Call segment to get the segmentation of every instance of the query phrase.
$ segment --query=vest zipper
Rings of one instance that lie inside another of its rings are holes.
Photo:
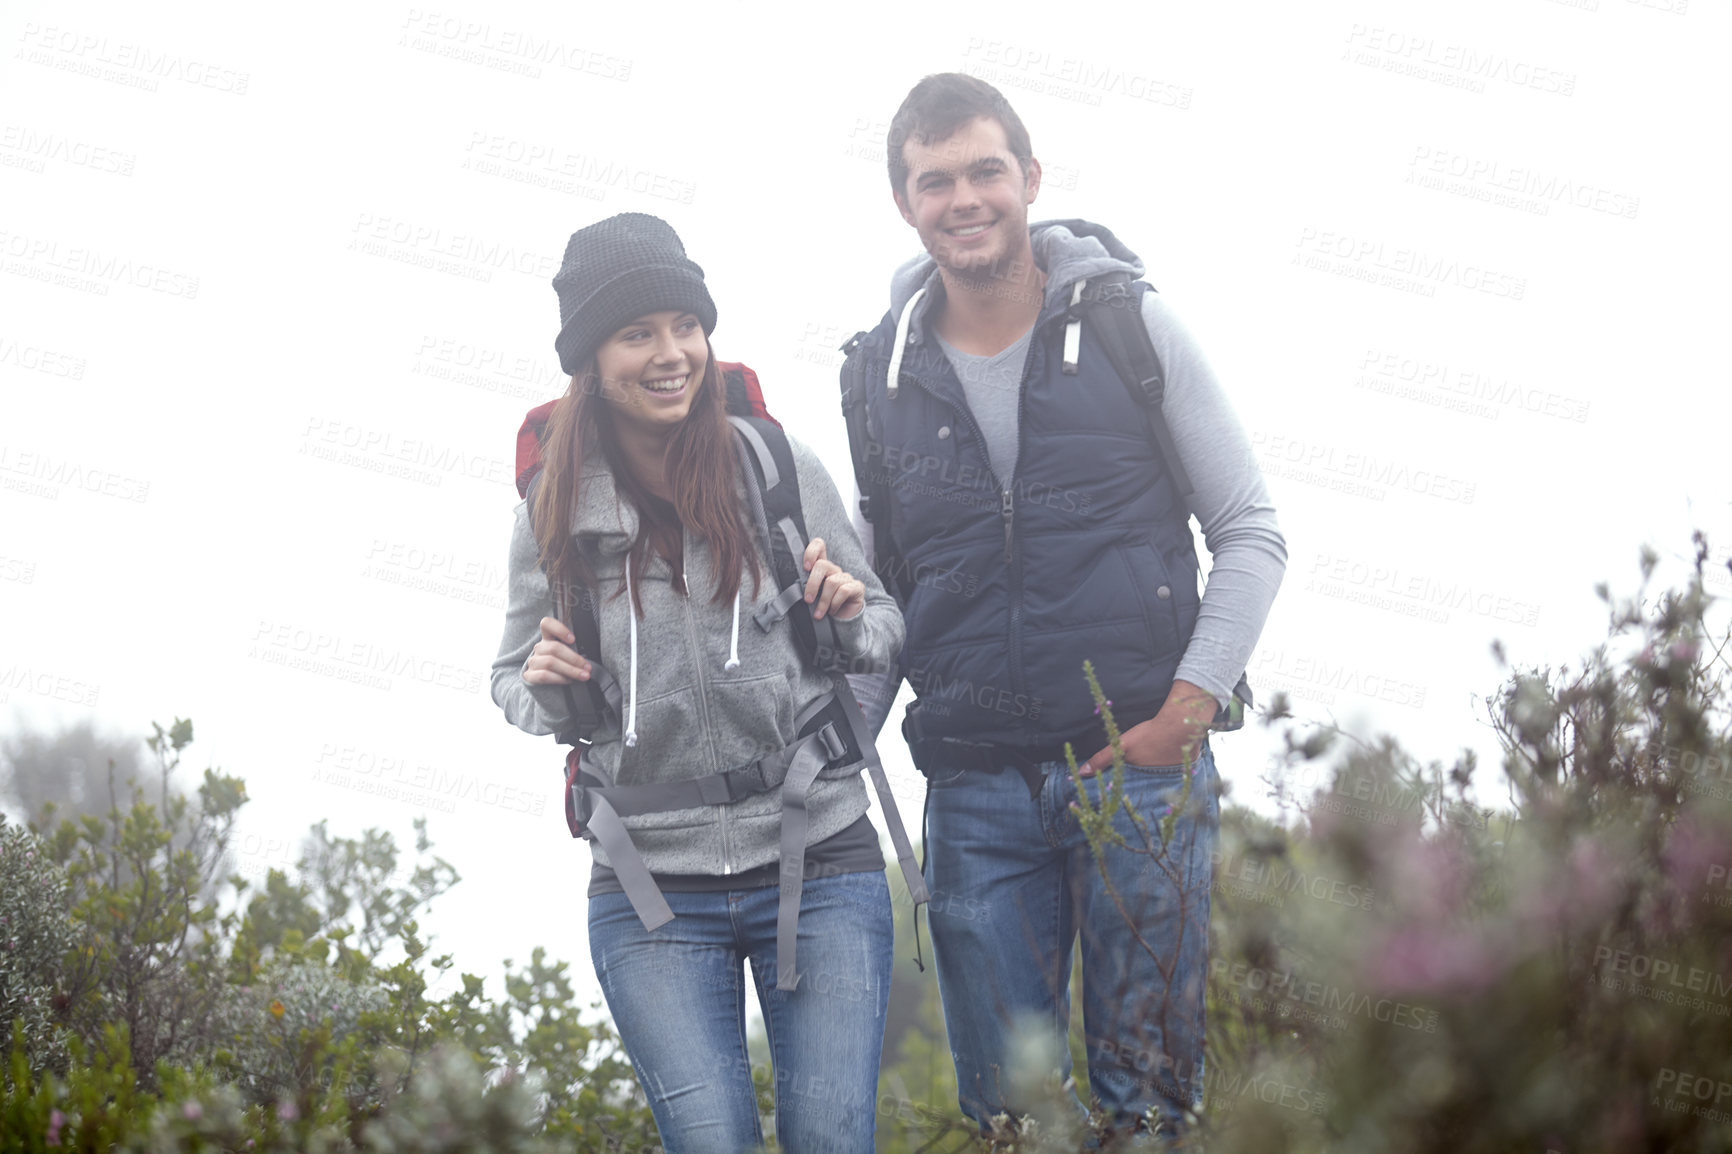
[[[1027,699],[1026,679],[1023,661],[1023,576],[1018,545],[1014,532],[1014,507],[1012,496],[1017,477],[1026,462],[1025,437],[1027,423],[1026,398],[1030,365],[1037,351],[1039,331],[1031,332],[1029,349],[1025,359],[1018,390],[1017,434],[1018,452],[1010,487],[1005,489],[1001,515],[1005,518],[1007,563],[1007,576],[1010,588],[1009,639],[1008,647],[1013,701]],[[1041,328],[1038,319],[1034,329]],[[1026,729],[1026,722],[1017,728]]]
[[[965,417],[986,462],[988,476],[1001,495],[1000,514],[1005,536],[1005,560],[1010,590],[1008,638],[1012,694],[1024,694],[1023,684],[1025,680],[1022,657],[1022,608],[1023,584],[1014,526],[1015,509],[1013,492],[1016,475],[1022,469],[1024,436],[1026,425],[1026,394],[1029,366],[1035,354],[1038,332],[1031,332],[1029,350],[1025,358],[1018,394],[1018,458],[1009,487],[1000,483],[979,425],[963,393],[963,402],[959,407],[926,386],[917,374],[914,379],[917,385],[936,399],[951,405]],[[944,356],[943,361],[954,377],[954,368]],[[1043,322],[1037,319],[1034,328],[1038,330]]]

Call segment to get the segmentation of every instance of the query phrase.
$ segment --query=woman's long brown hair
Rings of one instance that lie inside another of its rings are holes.
[[[600,451],[616,479],[616,489],[638,512],[639,532],[630,549],[632,603],[641,617],[641,578],[658,529],[678,531],[678,527],[661,524],[643,499],[645,492],[618,450],[612,409],[601,393],[601,382],[593,362],[587,371],[572,377],[570,387],[551,413],[543,445],[543,466],[533,507],[532,527],[554,596],[558,618],[568,623],[582,590],[595,588],[595,576],[578,549],[571,530],[585,455]],[[666,475],[676,513],[683,525],[709,546],[718,577],[713,601],[730,601],[739,590],[741,565],[748,567],[756,596],[761,576],[760,558],[737,497],[739,462],[725,408],[725,387],[712,349],[689,413],[668,442]],[[615,595],[626,590],[623,575]]]

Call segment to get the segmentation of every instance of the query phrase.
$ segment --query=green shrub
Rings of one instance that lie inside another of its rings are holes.
[[[64,1069],[67,1056],[65,1036],[58,1023],[57,1001],[64,1002],[66,994],[57,981],[61,966],[76,941],[65,874],[50,857],[38,838],[0,815],[0,1039],[11,1039],[18,1030],[31,1066]]]
[[[539,1149],[537,1134],[582,1151],[638,1149],[654,1143],[654,1126],[616,1037],[605,1021],[585,1021],[563,964],[537,950],[527,968],[507,967],[503,997],[495,1001],[473,974],[444,1000],[428,998],[429,987],[453,965],[450,956],[430,956],[415,918],[458,879],[417,822],[415,855],[401,884],[392,836],[372,829],[353,839],[332,836],[321,822],[310,831],[293,878],[274,870],[256,892],[243,878],[223,876],[236,815],[247,799],[243,782],[211,768],[191,797],[172,789],[172,776],[193,736],[191,722],[180,721],[145,742],[157,760],[159,786],[148,790],[130,779],[125,809],[111,775],[108,813],[84,813],[37,834],[0,822],[0,928],[19,928],[0,940],[0,1003],[10,1044],[0,1109],[0,1154],[16,1150],[176,1150]]]

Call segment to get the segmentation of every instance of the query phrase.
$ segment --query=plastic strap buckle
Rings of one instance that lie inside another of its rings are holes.
[[[794,604],[802,600],[804,593],[804,584],[794,583],[784,589],[773,599],[753,614],[754,620],[763,631],[768,632],[776,621],[785,616]]]

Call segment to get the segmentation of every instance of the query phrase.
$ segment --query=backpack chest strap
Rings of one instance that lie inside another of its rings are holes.
[[[567,818],[574,836],[591,836],[607,854],[619,884],[647,930],[654,930],[674,916],[621,821],[626,816],[729,803],[780,787],[782,804],[779,843],[780,869],[777,924],[777,989],[797,989],[797,923],[803,886],[809,818],[806,799],[815,780],[847,777],[866,769],[876,791],[910,895],[916,905],[928,901],[928,894],[871,736],[851,691],[843,681],[834,693],[813,703],[795,720],[802,729],[828,712],[831,719],[785,748],[733,770],[687,781],[635,786],[609,786],[586,769],[576,749],[568,763]],[[856,749],[861,756],[833,769],[827,767]],[[855,741],[848,742],[843,727],[852,732]]]
[[[817,756],[820,767],[846,753],[846,744],[832,722],[786,747],[732,770],[681,781],[636,785],[607,785],[585,770],[572,785],[579,795],[574,806],[579,825],[584,825],[597,799],[605,799],[616,815],[628,817],[706,806],[730,804],[771,790],[784,783],[796,762],[809,755]],[[848,775],[858,771],[857,766],[848,768]]]
[[[806,801],[812,784],[849,749],[833,720],[788,746],[735,770],[686,781],[634,786],[608,786],[580,766],[570,779],[567,812],[575,833],[585,832],[604,848],[622,890],[647,931],[653,931],[675,916],[623,825],[622,817],[731,802],[780,787],[782,803],[779,840],[780,866],[777,924],[778,989],[791,991],[797,988],[797,926],[804,875],[809,816]],[[808,709],[800,720],[811,720],[837,699],[829,696]],[[845,777],[860,772],[862,761],[833,770],[830,776]]]

